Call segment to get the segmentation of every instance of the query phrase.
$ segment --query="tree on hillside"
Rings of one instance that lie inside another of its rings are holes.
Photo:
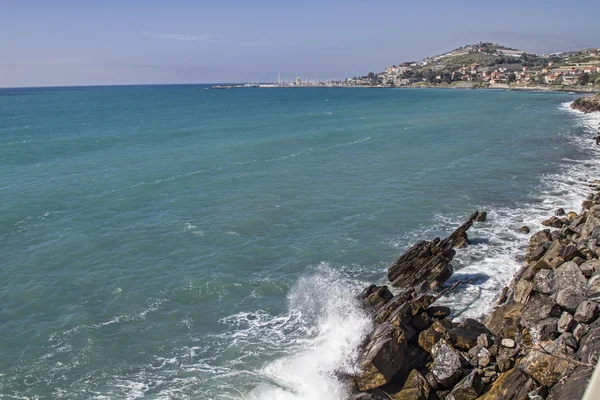
[[[590,80],[590,78],[589,74],[585,73],[583,73],[578,77],[577,82],[579,85],[584,86],[588,84]]]
[[[516,81],[516,77],[515,73],[510,73],[507,78],[507,82],[508,84],[512,83]]]

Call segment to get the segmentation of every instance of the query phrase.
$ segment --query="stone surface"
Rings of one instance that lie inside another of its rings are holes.
[[[525,260],[528,266],[540,259],[548,248],[552,239],[551,235],[550,230],[546,229],[541,231],[540,231],[531,236],[529,243],[525,253]]]
[[[479,322],[473,319],[467,318],[453,329],[448,332],[448,343],[457,348],[465,350],[468,350],[477,344],[477,340],[480,335],[484,333],[490,333],[489,329]]]
[[[425,311],[427,314],[433,318],[439,319],[443,319],[451,314],[451,311],[449,307],[443,306],[429,306]]]
[[[392,378],[400,369],[405,359],[406,343],[406,339],[402,330],[392,324],[386,323],[377,327],[370,336],[367,346],[363,350],[361,361],[362,371],[355,379],[358,388],[363,391],[371,390],[379,387],[389,382]]]
[[[588,300],[584,300],[586,301],[581,302],[577,308],[574,315],[574,319],[578,322],[588,323],[594,321],[598,316],[598,305],[594,302]]]
[[[477,344],[483,347],[488,348],[492,346],[493,344],[493,339],[490,333],[483,333],[478,336],[477,340]]]
[[[578,289],[584,290],[587,283],[586,279],[579,268],[576,263],[571,261],[564,263],[555,269],[554,276],[555,290],[559,291],[572,286]]]
[[[575,327],[574,327],[572,332],[574,336],[578,341],[582,339],[587,333],[590,329],[588,325],[581,323],[576,323]]]
[[[393,294],[391,293],[386,285],[379,286],[372,284],[364,290],[360,296],[364,303],[367,308],[374,311],[382,307],[393,298]]]
[[[571,327],[573,326],[575,322],[573,317],[570,313],[566,312],[563,312],[560,317],[557,323],[557,330],[561,333],[570,331]]]
[[[461,380],[452,390],[450,394],[454,400],[473,400],[477,398],[483,389],[483,383],[481,380],[481,376],[475,370]]]
[[[536,293],[532,295],[528,304],[524,309],[521,315],[523,321],[530,325],[545,319],[552,317],[559,317],[561,313],[560,306],[549,296],[540,293]]]
[[[492,361],[492,354],[484,347],[485,348],[481,348],[476,357],[478,361],[478,366],[482,368],[487,367]]]
[[[525,304],[529,301],[530,296],[533,289],[533,284],[529,280],[522,279],[517,282],[514,288],[514,292],[513,296],[515,301]]]
[[[501,344],[503,346],[509,348],[514,348],[516,345],[515,341],[513,339],[505,338],[506,339],[502,339]]]
[[[463,362],[460,355],[457,351],[442,340],[433,347],[432,352],[434,356],[434,360],[432,366],[431,371],[436,381],[445,387],[450,389],[459,381],[462,374],[462,368]]]
[[[585,295],[581,289],[571,286],[566,288],[559,291],[556,296],[556,301],[559,306],[564,309],[572,313],[577,309],[581,302],[585,299]]]
[[[482,400],[524,400],[528,399],[528,393],[535,388],[535,384],[533,380],[517,368],[514,368],[502,374],[501,374],[488,391],[478,398]]]
[[[532,377],[539,383],[548,387],[553,386],[562,376],[567,375],[576,367],[573,363],[568,361],[563,358],[559,358],[540,351],[532,350],[527,355],[521,362],[520,365],[525,373]]]
[[[589,279],[596,272],[600,271],[600,262],[596,259],[592,259],[594,260],[588,260],[581,264],[579,267],[582,273],[585,277]]]
[[[396,400],[427,400],[430,394],[431,388],[425,377],[415,369],[412,369],[401,390],[395,393],[389,393],[389,398]]]
[[[527,226],[523,226],[519,228],[518,231],[522,233],[526,234],[530,233],[530,228]]]
[[[550,294],[554,293],[554,271],[550,269],[543,269],[538,271],[535,275],[533,279],[533,290],[540,293],[546,294]]]
[[[542,221],[542,225],[557,228],[561,228],[564,224],[564,222],[559,218],[555,216],[552,216],[546,220]]]

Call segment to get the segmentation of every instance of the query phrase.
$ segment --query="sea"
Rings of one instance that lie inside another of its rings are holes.
[[[472,280],[438,302],[451,306],[454,319],[483,317],[493,306],[500,291],[520,266],[528,239],[557,208],[578,211],[595,178],[600,178],[599,148],[593,141],[600,117],[571,110],[569,104],[578,94],[489,90],[324,88],[248,88],[211,91],[206,85],[138,86],[0,89],[0,399],[343,399],[349,394],[339,376],[357,371],[357,349],[372,325],[355,298],[369,283],[385,284],[387,270],[398,256],[417,241],[447,235],[477,210],[487,211],[488,219],[470,229],[471,246],[457,251],[452,280]],[[526,224],[532,234],[518,232]]]

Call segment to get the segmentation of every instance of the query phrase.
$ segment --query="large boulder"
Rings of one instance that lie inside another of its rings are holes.
[[[539,260],[543,256],[545,252],[550,246],[552,239],[551,233],[549,229],[544,230],[540,231],[531,236],[530,241],[525,253],[525,260],[528,265],[532,264]]]
[[[554,282],[556,291],[560,291],[564,289],[569,287],[573,287],[579,289],[583,291],[587,284],[587,280],[576,263],[572,261],[566,262],[559,266],[554,270]]]
[[[462,374],[462,367],[465,363],[463,358],[455,349],[450,346],[443,340],[442,340],[432,347],[432,354],[434,355],[434,359],[431,370],[436,381],[450,390],[460,379]]]
[[[464,350],[468,350],[476,345],[478,337],[482,334],[490,333],[489,329],[479,322],[473,319],[467,318],[453,329],[448,332],[448,343],[457,348]]]
[[[520,365],[525,373],[532,377],[538,382],[544,386],[551,387],[558,382],[561,377],[566,376],[574,370],[575,364],[563,357],[556,357],[540,350],[536,350],[534,349],[528,353],[526,357],[521,361]]]
[[[500,375],[488,391],[479,398],[482,400],[524,400],[528,399],[528,393],[534,389],[536,385],[532,378],[528,376],[516,367]]]
[[[411,288],[424,287],[428,289],[436,290],[440,288],[452,274],[453,270],[450,262],[453,258],[455,254],[454,247],[460,246],[468,242],[466,232],[472,225],[473,221],[467,221],[456,230],[448,237],[444,239],[435,238],[433,241],[420,241],[404,252],[388,270],[388,278],[393,286],[404,288]]]
[[[387,384],[400,369],[405,359],[405,353],[407,345],[407,340],[405,334],[399,327],[389,323],[385,323],[380,325],[372,332],[364,349],[360,359],[362,370],[355,378],[356,386],[362,391],[371,390]]]
[[[395,400],[428,400],[431,388],[425,377],[414,368],[410,373],[401,389],[395,393],[388,393],[389,398]]]
[[[459,382],[453,389],[450,394],[445,400],[473,400],[477,398],[483,389],[483,383],[480,376],[478,372],[473,371]]]

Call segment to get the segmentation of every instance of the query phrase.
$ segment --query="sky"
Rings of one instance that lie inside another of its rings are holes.
[[[178,83],[275,82],[279,76],[290,80],[300,76],[305,79],[342,79],[382,71],[386,66],[442,53],[467,44],[488,41],[536,53],[558,52],[600,46],[600,0],[584,0],[574,3],[551,0],[457,1],[354,0],[254,1],[228,0],[211,1],[197,0],[0,0],[0,87]]]

